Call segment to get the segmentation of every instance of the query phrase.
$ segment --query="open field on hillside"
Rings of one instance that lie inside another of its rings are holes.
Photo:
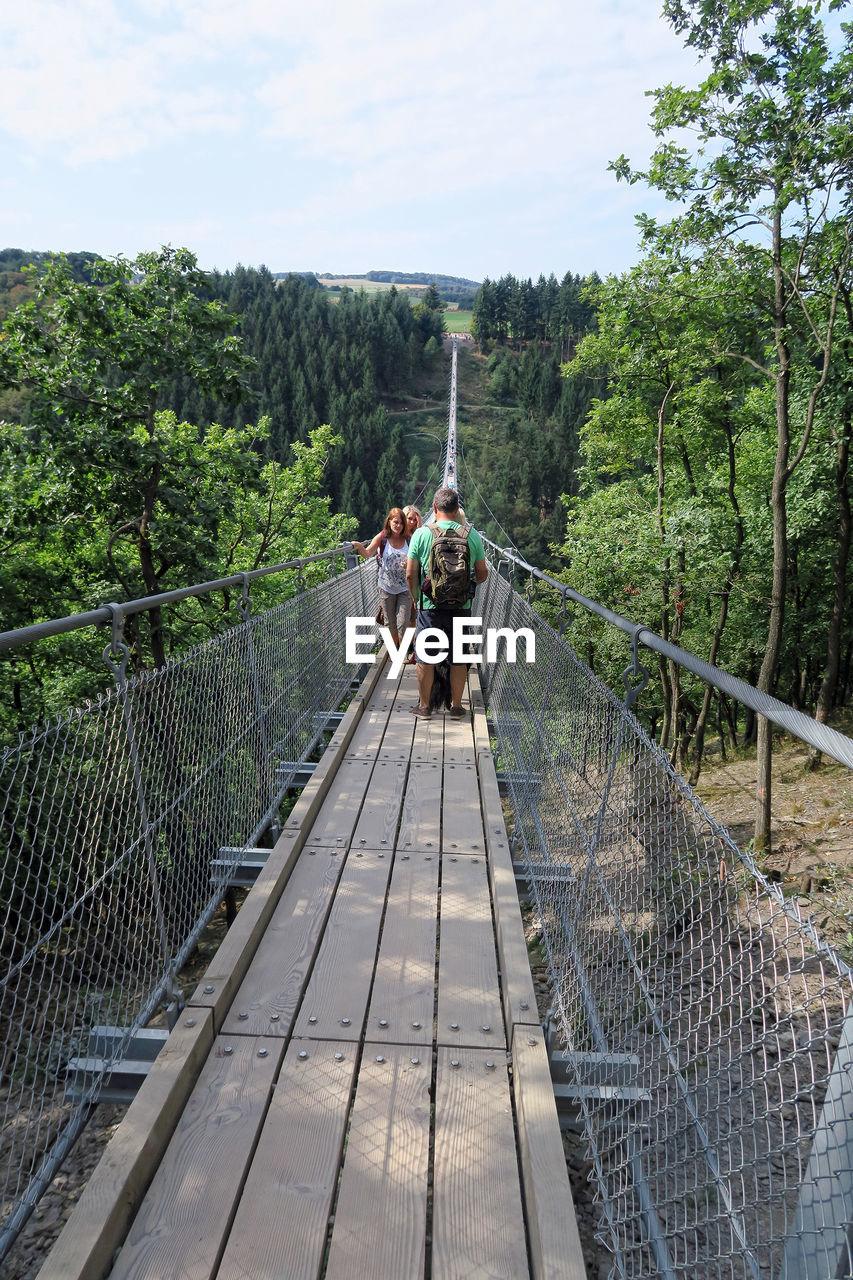
[[[423,284],[398,283],[394,285],[390,282],[370,280],[362,277],[323,277],[318,279],[322,287],[329,290],[347,287],[356,291],[362,289],[367,293],[385,292],[394,287],[400,292],[407,292],[416,298],[424,294],[428,286]]]
[[[444,311],[444,318],[445,328],[448,333],[466,333],[470,332],[471,324],[473,313],[469,311],[456,310],[451,308]]]

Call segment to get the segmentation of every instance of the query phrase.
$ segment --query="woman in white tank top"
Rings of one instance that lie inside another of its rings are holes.
[[[406,582],[406,563],[408,552],[408,539],[406,535],[406,517],[401,509],[395,507],[389,512],[382,530],[367,545],[353,540],[353,546],[364,559],[375,553],[379,561],[378,581],[381,605],[385,623],[391,632],[395,645],[399,645],[400,638],[409,622],[411,599]]]

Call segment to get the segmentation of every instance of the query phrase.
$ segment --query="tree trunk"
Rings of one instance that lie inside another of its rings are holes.
[[[723,762],[727,762],[726,731],[726,727],[724,724],[723,701],[722,697],[718,695],[716,702],[716,725],[718,733],[720,745],[720,757]],[[732,746],[737,746],[735,741]]]
[[[846,604],[847,578],[851,540],[851,502],[849,482],[850,445],[853,432],[853,416],[848,413],[837,446],[835,476],[839,516],[837,545],[833,568],[833,599],[827,641],[826,663],[816,705],[815,718],[821,723],[826,723],[835,701],[841,664],[841,643]],[[807,767],[812,771],[820,765],[821,753],[813,746],[809,751]]]
[[[782,646],[787,578],[787,512],[786,497],[789,475],[790,429],[789,414],[790,358],[787,327],[787,306],[782,261],[782,231],[781,208],[777,206],[773,223],[773,261],[775,340],[777,360],[776,387],[776,425],[777,445],[771,494],[771,508],[773,527],[773,565],[767,642],[757,684],[758,690],[772,692]],[[755,851],[768,851],[770,847],[772,784],[772,742],[770,722],[759,715],[756,736],[757,798],[754,843]]]
[[[150,524],[156,502],[160,479],[161,467],[159,461],[154,464],[145,493],[143,511],[139,527],[138,546],[140,564],[147,595],[159,594],[159,584],[155,568],[150,538]],[[150,625],[150,639],[152,655],[155,670],[165,666],[166,659],[162,623],[162,611],[159,606],[148,610]]]
[[[161,473],[161,463],[157,459],[152,467],[144,493],[143,508],[138,530],[138,551],[142,575],[147,595],[159,594],[159,582],[155,568],[150,538],[150,526],[158,496]],[[151,650],[155,669],[163,668],[166,661],[162,624],[162,611],[159,606],[148,610]],[[156,391],[152,396],[148,406],[146,425],[149,436],[153,438],[156,408]]]
[[[716,665],[721,639],[726,625],[729,602],[734,581],[739,574],[744,538],[743,520],[737,499],[735,483],[736,475],[736,462],[733,436],[730,425],[727,421],[724,426],[727,439],[728,467],[728,493],[735,520],[735,544],[731,565],[727,573],[722,595],[716,628],[712,640],[708,660],[711,665]],[[689,779],[690,785],[695,786],[700,777],[706,730],[714,686],[707,685],[696,725],[693,763]],[[725,747],[719,713],[721,752],[725,758]]]
[[[707,684],[704,693],[698,717],[696,722],[692,766],[689,778],[690,785],[695,787],[700,777],[704,748],[706,729],[713,695],[715,691],[711,684]],[[730,590],[731,575],[729,575],[721,603],[716,627],[713,637],[708,660],[711,665],[715,665],[721,639],[726,623]],[[725,750],[720,730],[721,752]]]
[[[658,740],[660,748],[665,751],[669,749],[671,739],[670,736],[672,723],[671,718],[672,697],[669,674],[668,661],[660,654],[658,660],[658,671],[662,694],[662,713],[660,735]]]
[[[663,559],[661,634],[664,639],[669,639],[670,624],[669,573],[671,565],[666,550],[666,528],[664,516],[665,475],[663,451],[663,431],[666,405],[675,383],[670,383],[659,408],[656,448],[657,460],[657,523]],[[664,699],[663,719],[660,745],[663,750],[667,750],[671,743],[677,742],[676,731],[677,697],[677,675],[674,664],[665,661],[661,658],[658,663]]]

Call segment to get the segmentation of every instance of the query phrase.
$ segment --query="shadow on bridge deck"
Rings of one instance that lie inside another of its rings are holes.
[[[410,715],[416,697],[413,667],[392,683],[377,666],[354,698],[232,927],[137,1096],[40,1274],[40,1280],[172,1278],[361,1277],[576,1277],[585,1275],[479,686],[474,675],[469,690],[472,714],[459,722],[437,714],[428,723]]]

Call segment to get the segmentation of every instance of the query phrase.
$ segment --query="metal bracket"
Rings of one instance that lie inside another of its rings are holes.
[[[508,770],[498,770],[496,774],[500,795],[505,796],[509,794],[513,785],[523,790],[526,798],[538,798],[542,788],[542,778],[540,773]]]
[[[252,887],[263,869],[272,850],[258,847],[241,848],[227,847],[220,848],[218,857],[211,860],[209,866],[211,882],[223,888]]]
[[[622,672],[622,681],[626,691],[625,698],[625,705],[628,710],[633,710],[640,694],[649,682],[650,674],[646,667],[639,662],[639,643],[638,638],[641,632],[648,629],[641,624],[637,624],[633,629],[631,637],[631,664]],[[639,683],[633,685],[629,682],[631,678],[637,679],[639,676]]]
[[[569,608],[567,592],[562,591],[562,601],[557,620],[557,632],[562,637],[574,621],[574,611]]]
[[[125,1028],[101,1025],[92,1027],[88,1035],[87,1056],[71,1058],[67,1066],[65,1100],[79,1102],[92,1098],[100,1103],[115,1102],[128,1104],[135,1096],[169,1035],[168,1028],[143,1028],[134,1032],[127,1043],[121,1056],[116,1056],[127,1034]]]
[[[129,649],[123,638],[126,615],[123,606],[115,603],[109,603],[103,606],[111,612],[111,638],[110,642],[103,651],[103,660],[112,673],[115,679],[119,681],[125,676],[129,659]],[[115,655],[120,657],[118,664],[112,660]]]
[[[242,622],[249,621],[252,611],[253,603],[250,597],[250,579],[248,573],[242,573],[242,595],[239,608]]]

